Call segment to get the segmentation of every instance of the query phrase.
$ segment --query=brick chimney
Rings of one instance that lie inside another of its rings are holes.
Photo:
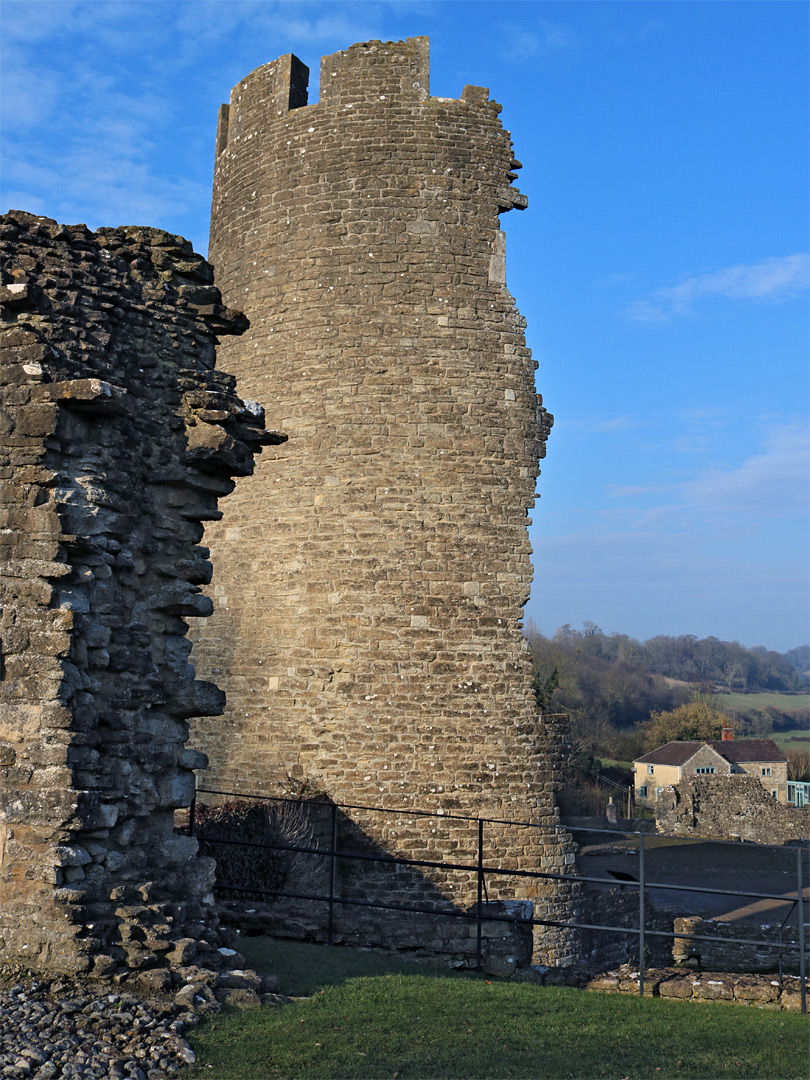
[[[722,741],[732,741],[734,736],[734,730],[732,726],[728,726],[724,725],[722,729]]]

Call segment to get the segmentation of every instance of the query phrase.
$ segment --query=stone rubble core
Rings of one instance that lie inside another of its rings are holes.
[[[683,778],[677,785],[664,787],[658,797],[655,807],[657,831],[671,835],[723,838],[767,844],[810,844],[810,806],[799,808],[777,802],[756,776],[734,774],[725,776],[691,776]]]
[[[0,987],[0,1076],[38,1080],[58,1080],[70,1077],[91,1080],[164,1080],[195,1061],[195,1054],[184,1035],[202,1019],[220,1008],[219,1001],[241,1008],[257,1003],[278,1006],[290,1000],[276,993],[244,989],[216,990],[216,997],[208,991],[174,1002],[159,998],[146,999],[112,989],[92,979],[52,977],[32,978],[27,973],[3,971],[7,984]],[[234,971],[233,976],[244,975],[242,982],[260,989],[266,983],[277,985],[273,977]]]
[[[510,868],[575,873],[570,836],[559,824],[552,773],[555,750],[537,714],[521,621],[532,578],[527,518],[552,417],[542,407],[521,317],[505,284],[505,243],[498,214],[528,203],[512,184],[520,167],[487,88],[466,86],[460,99],[429,96],[428,38],[366,42],[321,59],[320,101],[307,105],[308,68],[289,54],[246,75],[219,111],[210,252],[223,298],[250,318],[250,330],[220,347],[217,364],[270,409],[290,440],[267,455],[227,500],[225,520],[205,528],[215,570],[212,619],[192,630],[196,668],[225,689],[228,701],[223,719],[194,721],[192,738],[211,760],[206,785],[233,792],[277,795],[324,793],[335,802],[434,811],[436,818],[379,821],[357,809],[349,812],[358,832],[376,849],[423,859],[474,859],[476,823],[454,830],[447,813],[529,822],[537,828],[487,825],[485,859]],[[396,875],[355,864],[339,888],[401,904],[426,896],[464,907],[475,899],[475,876],[427,870]],[[490,878],[489,899],[533,898],[537,916],[571,922],[573,888],[566,883]],[[548,928],[537,941],[547,963],[569,963],[576,953],[572,934]]]
[[[283,437],[264,430],[263,410],[238,398],[233,377],[213,369],[217,336],[240,334],[247,320],[223,306],[210,267],[183,238],[150,228],[89,229],[14,211],[0,219],[3,319],[0,325],[0,820],[0,963],[22,962],[28,969],[126,977],[143,989],[163,990],[187,980],[176,971],[185,965],[218,970],[230,965],[212,905],[213,860],[197,855],[197,841],[174,832],[174,809],[189,805],[205,755],[186,747],[189,717],[221,713],[225,696],[216,686],[194,678],[185,618],[206,615],[212,606],[200,589],[212,576],[201,523],[218,517],[217,500],[233,488],[232,476],[251,473],[254,453]]]

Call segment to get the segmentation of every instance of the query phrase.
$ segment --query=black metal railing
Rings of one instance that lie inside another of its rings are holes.
[[[318,856],[329,859],[329,885],[327,893],[308,893],[219,882],[215,885],[220,891],[315,901],[328,904],[327,943],[333,944],[336,905],[463,919],[476,922],[476,970],[482,971],[483,923],[497,922],[638,936],[639,995],[644,995],[647,938],[688,938],[688,933],[647,928],[646,892],[657,890],[785,901],[785,894],[647,881],[645,866],[645,833],[641,831],[576,827],[573,831],[638,838],[638,880],[620,880],[620,885],[638,889],[638,926],[631,927],[486,913],[487,878],[501,877],[617,886],[617,879],[576,874],[516,869],[487,864],[484,860],[485,825],[503,825],[540,830],[545,828],[533,823],[406,808],[390,808],[308,799],[250,794],[198,787],[197,794],[277,804],[311,805],[330,809],[330,840],[327,849],[315,846],[205,836],[199,838],[209,845],[229,845]],[[349,810],[391,816],[463,821],[477,825],[477,853],[475,862],[423,859],[348,850],[339,845],[338,814]],[[477,899],[474,912],[452,909],[341,897],[336,894],[338,860],[342,860],[475,874]],[[802,845],[796,847],[797,894],[786,920],[798,907],[798,944],[782,942],[782,925],[777,942],[753,938],[732,938],[700,933],[700,941],[734,945],[748,945],[778,951],[780,978],[783,952],[798,952],[801,1013],[806,1013],[806,945],[804,895],[804,865]],[[190,807],[188,829],[190,835],[196,835],[196,795]],[[746,843],[745,848],[775,849],[779,846]],[[711,840],[739,848],[739,842]],[[568,831],[562,826],[544,827],[560,832]]]

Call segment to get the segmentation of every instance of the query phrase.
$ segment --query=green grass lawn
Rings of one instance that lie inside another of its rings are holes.
[[[349,947],[316,945],[257,936],[242,938],[239,946],[240,952],[251,967],[257,971],[274,973],[279,979],[283,993],[290,996],[309,996],[329,985],[335,985],[357,977],[385,975],[427,975],[450,977],[472,977],[468,972],[452,974],[446,965],[408,960],[392,953],[383,953]]]
[[[183,1075],[190,1080],[276,1080],[379,1078],[451,1078],[467,1080],[485,1078],[653,1080],[672,1077],[804,1080],[810,1071],[807,1017],[732,1005],[690,1003],[473,978],[455,978],[439,973],[370,975],[340,980],[341,964],[384,964],[387,958],[346,950],[310,946],[335,955],[322,962],[328,984],[308,998],[285,1005],[223,1014],[208,1021],[189,1037],[199,1061]],[[296,946],[284,946],[288,951],[277,970],[288,993],[318,980],[302,974],[312,953],[301,953],[301,963],[288,967]]]
[[[806,727],[800,727],[771,733],[770,737],[779,747],[783,752],[790,749],[806,750],[810,749],[810,730]]]
[[[712,702],[716,707],[728,712],[735,710],[743,713],[773,707],[787,713],[803,709],[807,709],[810,704],[810,696],[806,693],[788,694],[776,692],[762,692],[749,694],[735,693],[723,693],[713,695]]]

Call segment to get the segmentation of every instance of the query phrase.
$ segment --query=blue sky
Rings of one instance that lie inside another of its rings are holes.
[[[555,418],[533,518],[535,584],[526,613],[544,633],[590,618],[604,629],[646,638],[658,633],[708,635],[783,650],[808,641],[808,5],[798,2],[423,2],[310,2],[2,0],[2,205],[90,225],[149,224],[183,234],[206,252],[216,110],[243,74],[293,50],[313,71],[310,99],[316,98],[319,57],[360,40],[431,36],[431,93],[458,97],[465,83],[490,86],[524,167],[517,184],[530,198],[529,210],[505,215],[509,286],[528,321],[527,340],[540,364],[538,386]]]

